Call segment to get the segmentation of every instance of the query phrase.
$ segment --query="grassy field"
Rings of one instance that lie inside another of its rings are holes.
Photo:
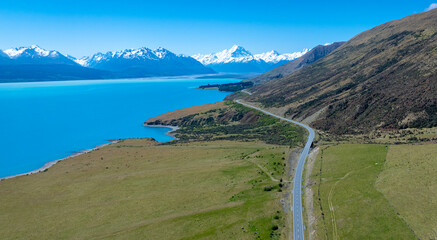
[[[343,144],[321,148],[311,176],[314,200],[313,205],[316,218],[316,239],[416,239],[415,235],[404,221],[398,216],[390,203],[376,187],[375,183],[383,170],[387,149],[385,145]]]
[[[382,172],[376,182],[377,189],[382,192],[400,215],[414,231],[420,239],[437,239],[437,144],[429,144],[425,145],[400,145],[390,146],[388,153],[386,162]]]
[[[284,175],[285,159],[290,147],[265,144],[260,142],[242,142],[220,141],[183,143],[168,145],[161,145],[149,140],[131,139],[116,143],[80,156],[62,161],[46,171],[41,173],[0,181],[0,239],[285,239],[288,234],[286,218],[279,200],[283,195],[280,182],[271,179],[279,179]]]

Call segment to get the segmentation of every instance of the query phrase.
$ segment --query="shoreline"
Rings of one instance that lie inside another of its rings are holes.
[[[17,85],[30,85],[34,84],[41,85],[64,84],[68,85],[72,84],[77,85],[92,83],[94,84],[101,83],[105,83],[109,81],[114,82],[124,82],[163,81],[178,81],[182,76],[171,76],[167,77],[158,77],[142,78],[138,78],[104,79],[99,79],[91,80],[87,79],[79,80],[75,80],[41,81],[15,82],[0,82],[0,86]],[[23,170],[27,172],[20,173],[13,175],[8,176],[0,177],[0,181],[17,177],[29,175],[44,171],[46,170],[60,161],[75,157],[80,155],[106,146],[112,143],[116,143],[124,139],[119,139],[117,140],[109,140],[108,139],[109,143],[102,144],[90,149],[87,149],[79,151],[72,151],[71,154],[65,157],[44,163],[42,167],[30,171],[26,170]],[[164,133],[164,134],[172,138],[170,141],[175,140],[179,140],[173,132],[177,131],[179,128],[178,126],[164,125],[149,125],[145,123],[142,125],[145,127],[162,127],[170,130]],[[221,74],[216,74],[206,75],[202,74],[200,75],[194,75],[184,76],[183,80],[207,80]],[[241,81],[241,79],[230,78],[234,81]],[[222,78],[227,81],[228,76]],[[196,106],[200,103],[198,103],[193,106]],[[215,80],[221,80],[220,78]],[[127,81],[121,81],[123,80],[129,80]],[[142,138],[148,138],[147,136]]]
[[[21,176],[25,176],[35,174],[41,172],[43,172],[53,166],[57,163],[61,161],[85,154],[98,149],[102,148],[111,144],[120,142],[120,141],[124,139],[118,139],[114,140],[107,140],[110,142],[103,144],[99,145],[93,148],[72,152],[74,153],[63,158],[52,161],[46,163],[41,167],[37,169],[27,172],[9,176],[3,177],[0,178],[0,181],[17,177]],[[173,134],[171,133],[179,129],[179,127],[177,126],[165,125],[150,125],[144,124],[145,127],[155,127],[168,128],[171,130],[167,132],[164,134],[173,138],[173,140],[178,140],[178,138]]]
[[[110,81],[114,82],[141,81],[163,81],[186,80],[207,80],[212,78],[215,79],[232,79],[238,81],[256,76],[252,74],[240,74],[236,73],[234,74],[210,73],[208,74],[180,75],[172,76],[173,75],[167,76],[129,77],[121,77],[89,79],[64,79],[52,80],[46,79],[44,80],[25,79],[25,81],[17,81],[14,79],[8,82],[6,81],[0,81],[0,84],[28,84],[43,83],[43,84],[64,82],[68,83],[68,82],[72,83],[74,82],[81,83],[88,81],[97,82],[97,83]]]
[[[0,181],[17,177],[21,176],[25,176],[34,174],[45,171],[46,170],[53,166],[57,163],[64,160],[78,156],[96,150],[114,143],[118,143],[121,139],[116,139],[118,140],[107,140],[110,142],[103,144],[99,145],[93,148],[79,151],[75,152],[74,153],[63,158],[52,161],[46,163],[41,167],[37,169],[27,172],[10,176],[2,177],[1,176]]]
[[[143,126],[148,127],[163,128],[167,128],[172,129],[164,134],[168,136],[169,136],[175,139],[172,140],[178,140],[178,138],[172,133],[176,131],[181,128],[177,126],[167,125],[160,125],[162,124],[154,125],[150,125],[146,123],[144,123]]]

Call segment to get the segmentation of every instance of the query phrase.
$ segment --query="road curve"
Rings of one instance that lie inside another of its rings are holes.
[[[309,133],[305,146],[301,153],[295,173],[293,191],[292,189],[293,199],[293,205],[291,210],[293,211],[293,240],[303,240],[304,238],[303,224],[302,203],[301,193],[302,187],[302,176],[304,164],[307,157],[315,136],[314,130],[308,126],[299,122],[294,121],[271,113],[259,108],[246,103],[241,102],[240,100],[236,100],[236,102],[243,105],[260,111],[264,113],[280,119],[286,121],[296,124],[305,128]]]

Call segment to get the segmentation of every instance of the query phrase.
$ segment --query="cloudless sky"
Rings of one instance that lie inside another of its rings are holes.
[[[256,0],[247,1],[229,0],[208,1],[192,0],[158,0],[154,1],[128,0],[38,0],[1,0],[0,5],[0,49],[36,44],[45,49],[54,50],[77,57],[113,50],[144,47],[155,48],[161,46],[174,52],[188,55],[221,51],[235,44],[241,45],[254,54],[275,49],[281,53],[299,51],[304,48],[311,48],[319,44],[346,40],[363,31],[388,21],[398,19],[411,14],[422,12],[436,1],[414,0],[374,0],[360,1],[340,0],[336,1]]]

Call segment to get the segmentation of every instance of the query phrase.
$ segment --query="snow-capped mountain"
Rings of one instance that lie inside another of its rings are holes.
[[[57,51],[53,50],[48,51],[35,45],[28,47],[22,47],[4,50],[5,51],[0,50],[0,82],[31,81],[67,80],[84,79],[96,79],[109,78],[113,77],[113,73],[83,67],[76,63],[73,57],[64,55]]]
[[[0,50],[0,64],[10,64],[11,60],[9,56],[7,54]]]
[[[214,71],[204,66],[199,62],[193,58],[182,55],[177,55],[164,48],[158,48],[154,50],[144,47],[137,49],[129,49],[115,52],[99,53],[76,60],[77,63],[83,66],[97,69],[120,72],[126,75],[126,77],[132,77],[136,76],[141,77],[147,76],[182,75],[198,74],[213,73]]]
[[[163,48],[152,50],[147,48],[131,49],[116,52],[98,53],[91,56],[79,59],[69,55],[65,55],[55,50],[46,50],[35,45],[28,47],[22,47],[4,50],[0,50],[0,82],[22,81],[61,80],[90,79],[125,78],[136,77],[167,76],[201,74],[215,73],[212,69],[206,67],[193,58],[182,55],[177,55]]]
[[[280,54],[276,51],[273,50],[265,53],[257,54],[254,55],[255,58],[258,59],[265,61],[267,63],[272,63],[274,64],[285,61],[288,62],[296,59],[302,56],[309,51],[307,50],[309,49],[305,49],[300,52],[288,53]]]
[[[15,64],[67,64],[74,65],[77,64],[66,56],[57,51],[53,50],[48,51],[48,50],[43,49],[36,45],[33,45],[29,47],[22,47],[4,50],[3,49],[3,53],[11,60],[10,63]]]
[[[204,55],[198,54],[191,56],[200,62],[205,65],[218,64],[228,63],[239,62],[247,62],[254,61],[255,59],[253,55],[242,47],[237,45],[234,45],[233,47],[214,54],[208,54]]]
[[[166,58],[164,57],[172,55],[177,56],[164,48],[159,48],[155,50],[150,49],[145,47],[138,49],[128,49],[121,51],[114,52],[110,51],[106,53],[97,53],[91,56],[82,58],[75,61],[83,66],[91,66],[110,61],[114,59],[137,60],[146,61],[150,60],[157,61]]]
[[[293,60],[305,54],[309,49],[305,49],[301,52],[281,54],[275,51],[268,52],[254,55],[242,47],[235,44],[233,47],[214,54],[205,54],[207,55],[198,54],[191,56],[206,66],[210,67],[216,71],[221,72],[264,72],[274,68],[285,63]]]

